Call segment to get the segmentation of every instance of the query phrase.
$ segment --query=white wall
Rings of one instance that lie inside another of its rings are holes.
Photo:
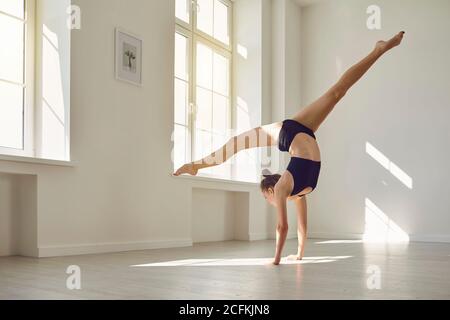
[[[301,10],[298,4],[291,0],[286,2],[286,21],[285,32],[286,36],[285,51],[285,95],[286,97],[285,102],[286,116],[289,117],[295,115],[299,110],[301,106],[301,90],[302,86],[301,77]]]
[[[17,224],[15,220],[15,216],[17,201],[15,200],[16,194],[15,190],[16,182],[15,176],[6,174],[0,174],[0,256],[14,255],[17,251],[17,239],[16,234],[17,228]]]
[[[366,217],[372,217],[373,209],[366,209],[366,198],[379,214],[385,214],[391,225],[396,225],[414,240],[450,241],[449,189],[446,184],[450,177],[448,166],[450,155],[447,147],[450,136],[449,124],[450,112],[450,89],[449,66],[450,45],[447,40],[450,27],[450,2],[446,0],[425,1],[421,0],[381,0],[376,2],[382,9],[382,30],[370,32],[366,27],[366,8],[374,2],[366,0],[347,0],[343,1],[325,1],[302,9],[302,104],[306,105],[318,97],[337,80],[344,70],[360,59],[371,50],[377,40],[385,39],[402,30],[407,31],[404,44],[382,58],[366,76],[352,89],[319,130],[317,135],[322,154],[323,165],[318,187],[310,199],[310,227],[314,236],[343,237],[361,237],[366,227]],[[394,164],[412,179],[412,189],[400,180],[366,153],[367,141],[380,151],[395,174]]]
[[[192,239],[194,243],[205,242],[235,240],[248,240],[248,212],[249,194],[246,192],[236,192],[197,188],[192,189]]]
[[[301,91],[301,58],[301,29],[300,25],[301,19],[301,9],[298,3],[293,0],[272,0],[272,41],[273,45],[272,50],[272,72],[273,76],[272,85],[272,121],[281,121],[297,113],[300,107]]]
[[[192,227],[192,239],[194,243],[203,242],[234,240],[234,220],[233,195],[232,193],[215,190],[203,189],[194,189],[192,193],[192,200],[193,204],[192,209],[193,214]]]
[[[261,115],[262,95],[262,24],[262,4],[261,0],[236,0],[233,5],[233,21],[234,19],[233,32],[234,47],[233,56],[233,91],[235,110],[235,121],[236,135],[261,125],[262,113]],[[259,180],[261,172],[260,159],[260,152],[265,150],[254,150],[242,151],[231,160],[237,162],[233,168],[235,176],[239,176],[240,180],[254,182]]]
[[[25,255],[32,256],[37,254],[36,246],[37,244],[37,222],[36,199],[36,177],[31,175],[21,175],[0,173],[0,256],[19,255]]]

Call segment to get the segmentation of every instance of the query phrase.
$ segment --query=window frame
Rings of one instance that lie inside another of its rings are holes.
[[[233,6],[232,1],[228,0],[215,0],[222,3],[227,6],[229,10],[228,19],[228,25],[229,43],[227,44],[222,42],[218,40],[206,33],[197,28],[197,14],[192,14],[192,26],[194,33],[201,36],[207,40],[215,44],[220,47],[224,48],[230,52],[232,52],[232,47],[233,39],[232,34],[233,28],[232,30],[233,14]],[[195,4],[194,8],[198,8],[197,0],[191,0]]]
[[[194,92],[193,81],[194,78],[193,73],[192,58],[193,60],[193,52],[192,54],[193,46],[192,33],[189,31],[178,25],[176,25],[175,33],[178,33],[183,36],[187,38],[188,46],[187,54],[188,78],[188,110],[186,110],[187,122],[186,120],[187,126],[175,122],[175,117],[173,122],[175,129],[175,125],[186,127],[188,132],[188,136],[189,142],[186,146],[186,155],[185,153],[186,160],[192,161],[193,156],[192,147],[193,140],[192,139],[192,130],[195,124],[194,119],[194,109],[193,96]],[[177,78],[174,73],[174,83]]]
[[[176,16],[176,11],[175,13],[176,27],[180,26],[192,32],[193,30],[193,12],[194,4],[196,4],[196,0],[185,0],[190,2],[190,8],[189,23],[188,23],[181,19]],[[175,6],[176,4],[176,0],[175,1]]]
[[[35,120],[34,116],[35,108],[35,54],[36,50],[35,45],[36,11],[36,7],[35,0],[24,0],[24,19],[16,17],[4,12],[0,12],[2,14],[20,21],[24,24],[24,56],[23,83],[18,83],[12,82],[5,79],[1,79],[2,82],[9,83],[23,87],[23,103],[22,110],[23,114],[22,129],[22,149],[13,148],[13,147],[0,146],[0,154],[10,156],[35,157],[35,151],[34,139],[35,129]]]
[[[197,99],[196,95],[197,61],[197,43],[199,42],[205,45],[215,52],[221,54],[229,60],[228,73],[229,77],[228,86],[229,101],[228,124],[228,130],[232,131],[235,127],[235,113],[233,99],[234,101],[233,66],[233,3],[229,0],[217,0],[228,6],[228,15],[229,43],[228,45],[218,40],[202,31],[197,28],[197,13],[193,11],[197,8],[197,0],[191,0],[189,24],[175,16],[175,32],[180,34],[188,39],[189,45],[188,62],[189,82],[188,122],[188,131],[189,145],[186,146],[186,156],[188,161],[194,161],[199,159],[194,159],[196,152],[196,133]],[[231,166],[226,179],[232,179],[233,173]],[[206,176],[217,177],[214,175],[202,173],[201,176]],[[178,124],[173,120],[174,126]]]

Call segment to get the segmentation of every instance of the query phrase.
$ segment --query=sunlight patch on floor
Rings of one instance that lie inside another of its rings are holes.
[[[202,266],[263,266],[269,264],[274,259],[270,258],[244,258],[240,259],[193,259],[179,260],[146,264],[134,265],[129,267],[166,267],[193,266],[197,267]],[[280,262],[283,264],[300,264],[321,263],[325,263],[334,262],[340,260],[351,258],[353,256],[323,256],[319,257],[306,257],[299,261],[290,261],[285,258]]]

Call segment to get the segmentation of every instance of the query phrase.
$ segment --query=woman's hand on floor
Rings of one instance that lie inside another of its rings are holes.
[[[295,261],[302,260],[303,257],[297,254],[293,255],[289,255],[286,259],[289,261]]]
[[[281,257],[276,257],[271,261],[270,265],[279,265],[281,261]]]
[[[269,262],[264,263],[265,266],[275,266],[273,265],[278,266],[280,264],[281,260],[281,258],[277,258],[275,257],[274,259],[267,261]]]

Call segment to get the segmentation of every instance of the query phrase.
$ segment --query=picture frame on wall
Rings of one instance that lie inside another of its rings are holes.
[[[137,36],[120,28],[115,28],[115,75],[116,79],[130,83],[138,86],[142,86],[142,49],[143,41]]]

